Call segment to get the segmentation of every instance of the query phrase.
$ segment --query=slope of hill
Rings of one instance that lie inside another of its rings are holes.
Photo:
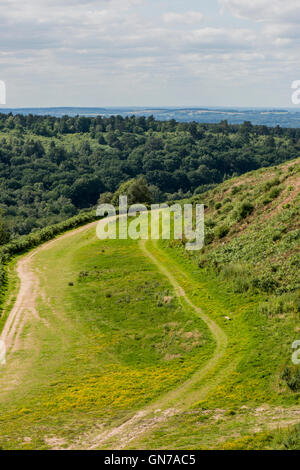
[[[236,292],[244,292],[250,290],[262,291],[278,295],[290,291],[295,292],[299,287],[299,228],[300,161],[299,159],[280,166],[258,170],[236,179],[231,179],[212,191],[201,197],[194,198],[194,202],[200,201],[207,205],[206,216],[206,246],[198,260],[200,267],[213,266],[214,270],[219,272],[221,277],[227,281],[232,281]]]
[[[145,244],[127,240],[97,240],[94,227],[81,228],[43,246],[36,252],[20,258],[27,283],[20,291],[25,300],[16,306],[7,364],[0,374],[0,447],[30,449],[53,448],[170,448],[174,449],[217,448],[278,448],[298,439],[298,431],[275,433],[273,429],[299,423],[300,369],[291,363],[292,341],[299,339],[299,159],[274,168],[259,170],[226,182],[209,192],[195,197],[193,201],[206,203],[207,244],[200,254],[187,253],[179,241],[149,241]],[[10,277],[15,279],[13,262]]]
[[[289,423],[297,423],[297,407],[300,397],[300,369],[292,363],[292,343],[300,338],[299,318],[300,314],[299,279],[300,266],[299,251],[300,223],[300,159],[284,165],[257,171],[226,182],[204,195],[194,198],[192,202],[202,202],[206,204],[206,245],[200,254],[186,253],[179,241],[161,243],[170,260],[174,260],[188,271],[200,288],[207,292],[207,296],[202,296],[201,307],[228,329],[230,338],[227,357],[222,365],[239,357],[236,369],[207,399],[194,405],[192,414],[173,417],[163,429],[138,441],[138,446],[163,446],[163,436],[171,434],[171,443],[184,448],[190,441],[196,446],[212,447],[229,448],[279,448],[285,442],[298,440],[298,449],[300,444],[297,432],[279,434],[283,439],[269,432],[259,433],[254,438],[247,435]],[[229,434],[237,434],[247,436],[243,439],[229,439]]]

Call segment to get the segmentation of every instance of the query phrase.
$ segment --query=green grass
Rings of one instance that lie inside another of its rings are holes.
[[[0,447],[7,449],[16,448],[47,448],[48,437],[53,435],[71,444],[73,438],[97,423],[110,424],[118,422],[161,395],[183,382],[205,363],[213,352],[213,341],[206,325],[185,306],[179,304],[170,284],[145,257],[135,242],[108,241],[103,243],[96,239],[94,229],[61,241],[36,255],[33,264],[38,271],[40,279],[40,291],[45,293],[38,298],[38,313],[47,324],[30,317],[23,332],[23,347],[9,358],[7,370],[1,373]],[[163,301],[165,296],[172,296],[172,301],[167,304]],[[6,383],[13,384],[6,390]]]
[[[19,287],[20,283],[16,271],[16,266],[18,261],[18,257],[15,257],[11,262],[8,267],[6,265],[4,268],[6,271],[6,275],[7,279],[3,288],[3,294],[0,298],[1,299],[0,306],[0,313],[1,311],[0,320],[0,334],[4,326],[8,315],[10,311],[14,304]]]
[[[225,280],[221,282],[218,277],[209,276],[195,266],[194,260],[183,251],[168,247],[166,242],[160,242],[161,253],[159,258],[168,266],[172,266],[172,271],[195,304],[200,305],[204,312],[219,323],[229,338],[227,352],[216,368],[201,381],[198,386],[199,392],[207,383],[211,389],[205,398],[196,402],[197,391],[194,395],[194,403],[187,409],[179,412],[152,432],[148,433],[129,444],[129,448],[174,448],[178,449],[217,448],[232,435],[234,442],[237,435],[248,436],[231,446],[233,448],[250,448],[253,437],[249,437],[257,428],[266,429],[275,422],[282,426],[298,416],[296,412],[300,401],[300,394],[291,392],[284,382],[279,379],[285,363],[291,360],[291,344],[294,338],[297,322],[295,318],[281,319],[268,317],[261,314],[258,308],[262,299],[262,295],[246,293],[233,295]],[[269,440],[269,434],[259,435],[257,448],[262,448]],[[255,412],[263,403],[270,412]],[[227,322],[224,317],[229,316],[232,320]],[[234,368],[228,369],[228,364],[233,364]],[[221,383],[216,382],[221,374]],[[275,409],[283,409],[280,413]],[[289,414],[290,409],[295,411]]]

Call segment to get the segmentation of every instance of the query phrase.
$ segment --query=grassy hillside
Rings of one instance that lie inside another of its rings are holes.
[[[225,183],[203,197],[195,198],[194,201],[204,202],[207,206],[206,215],[206,239],[207,245],[199,258],[200,267],[213,267],[227,281],[232,282],[233,287],[236,292],[255,291],[272,293],[279,295],[285,292],[295,292],[299,286],[299,239],[300,232],[299,217],[300,169],[300,159],[277,167],[255,171],[237,179],[233,179]]]
[[[223,367],[230,361],[237,360],[236,369],[206,399],[194,404],[189,413],[179,414],[156,432],[137,441],[138,446],[150,448],[154,445],[162,448],[168,435],[167,444],[184,448],[189,445],[206,447],[235,448],[279,448],[290,439],[296,447],[297,432],[273,434],[265,432],[249,437],[252,433],[271,428],[288,423],[298,423],[296,411],[300,398],[300,368],[291,364],[292,342],[300,338],[299,318],[300,314],[299,279],[300,266],[299,255],[300,159],[281,166],[257,171],[224,183],[212,191],[193,199],[193,201],[206,203],[206,235],[207,243],[200,254],[186,253],[180,242],[161,242],[161,247],[167,255],[169,260],[185,268],[201,290],[202,296],[199,301],[203,309],[222,324],[230,338],[228,353],[223,362]],[[245,435],[240,439],[228,438],[238,434]],[[191,296],[200,295],[192,289]],[[226,321],[225,316],[231,317],[231,321]]]
[[[213,190],[192,200],[206,203],[207,244],[200,253],[187,252],[179,241],[148,241],[145,245],[132,241],[98,241],[94,228],[73,233],[40,250],[28,262],[34,271],[32,297],[36,303],[25,306],[24,319],[18,327],[6,368],[0,371],[0,448],[61,448],[68,447],[173,449],[218,448],[230,449],[273,448],[300,448],[299,430],[276,431],[277,427],[291,426],[299,422],[300,370],[291,363],[291,343],[299,338],[299,159],[274,168],[259,170],[225,182]]]

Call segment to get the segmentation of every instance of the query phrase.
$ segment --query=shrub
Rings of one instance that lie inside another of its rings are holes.
[[[205,226],[209,228],[214,228],[216,224],[214,220],[210,219],[206,219],[205,222]]]
[[[220,239],[225,237],[229,232],[229,227],[226,225],[222,225],[218,227],[217,227],[215,231],[215,233],[216,237]]]
[[[272,237],[273,242],[274,241],[277,241],[281,239],[282,235],[282,232],[280,230],[276,230]]]
[[[283,371],[282,375],[281,376],[282,380],[284,380],[290,389],[294,392],[296,392],[300,390],[300,371],[299,367],[295,366],[293,367],[286,367]]]
[[[194,191],[194,195],[197,195],[202,194],[210,190],[211,190],[216,187],[216,184],[205,184],[200,186]]]
[[[91,211],[89,212],[85,212],[57,224],[36,231],[28,235],[19,238],[5,245],[0,248],[0,262],[6,262],[15,254],[21,253],[29,250],[43,243],[52,239],[56,236],[64,232],[97,220],[99,217],[96,216],[95,211]]]
[[[100,195],[98,202],[99,205],[104,204],[110,204],[112,200],[113,196],[113,193],[109,192],[105,192]]]
[[[280,187],[276,187],[272,188],[268,195],[268,198],[272,200],[276,199],[281,193],[282,192],[282,188]]]
[[[232,211],[233,207],[233,205],[231,204],[226,204],[223,208],[222,212],[223,214],[227,214]]]
[[[215,237],[214,232],[212,231],[210,231],[205,233],[205,244],[211,244],[213,241]]]
[[[253,288],[257,288],[262,290],[266,292],[270,292],[275,290],[278,286],[278,282],[274,279],[272,278],[270,274],[268,276],[257,278],[259,277],[254,277],[252,280],[252,284]]]
[[[241,191],[242,187],[243,186],[234,186],[231,191],[231,194],[234,195]]]
[[[287,450],[300,450],[300,424],[297,424],[296,426],[292,428],[288,428],[287,430],[281,430],[277,431],[273,443],[272,448]]]
[[[238,219],[241,220],[245,218],[251,214],[253,212],[254,208],[253,204],[248,201],[244,201],[238,206],[237,211]]]
[[[278,177],[277,177],[275,178],[274,178],[266,182],[264,186],[265,191],[267,191],[274,186],[276,186],[280,184],[280,181]]]
[[[270,204],[272,201],[273,200],[268,197],[267,197],[265,198],[264,198],[262,202],[264,206],[265,205]]]
[[[280,296],[272,296],[268,297],[268,300],[258,305],[258,313],[271,317],[277,315],[281,315],[287,313],[291,314],[294,313],[298,313],[300,310],[300,299],[298,293],[286,293]]]

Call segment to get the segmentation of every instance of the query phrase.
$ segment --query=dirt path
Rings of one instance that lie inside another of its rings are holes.
[[[194,310],[195,314],[201,318],[206,324],[210,330],[216,342],[216,347],[213,355],[203,368],[195,373],[192,377],[177,389],[167,394],[166,399],[171,402],[173,398],[177,401],[182,397],[182,406],[191,404],[189,400],[189,395],[186,394],[187,390],[195,383],[197,382],[216,366],[219,361],[224,354],[227,346],[228,340],[227,336],[223,330],[209,317],[205,315],[201,308],[197,306],[190,300],[182,286],[177,281],[168,268],[161,262],[155,256],[152,252],[147,249],[145,241],[141,241],[140,245],[145,255],[149,257],[153,264],[157,266],[161,273],[167,277],[172,285],[179,300],[184,301]],[[201,392],[198,388],[197,395],[200,399]]]
[[[215,376],[213,382],[198,385],[202,378],[215,368],[220,360],[223,356],[226,350],[228,340],[225,333],[211,318],[204,314],[202,310],[189,299],[185,291],[165,265],[161,262],[155,256],[146,246],[146,242],[142,239],[140,246],[145,255],[155,264],[161,273],[167,277],[174,289],[175,293],[181,302],[186,302],[202,320],[206,323],[212,334],[216,342],[216,347],[213,355],[206,365],[199,370],[180,386],[164,395],[155,402],[140,411],[119,426],[92,436],[91,434],[82,437],[69,448],[74,449],[82,448],[87,449],[99,449],[103,448],[120,449],[127,447],[129,443],[150,430],[154,428],[178,412],[187,408],[195,401],[203,399],[211,390],[221,382],[224,378],[235,366],[233,362]]]
[[[5,343],[7,355],[18,350],[20,345],[20,337],[27,319],[32,315],[41,321],[46,321],[41,319],[36,308],[36,298],[39,293],[39,280],[37,275],[32,271],[31,262],[33,258],[37,253],[46,249],[52,245],[75,234],[79,233],[88,229],[97,224],[97,222],[93,222],[89,224],[68,232],[42,245],[19,260],[16,270],[20,281],[20,288],[16,300],[12,309],[9,314],[1,334],[0,339]]]

